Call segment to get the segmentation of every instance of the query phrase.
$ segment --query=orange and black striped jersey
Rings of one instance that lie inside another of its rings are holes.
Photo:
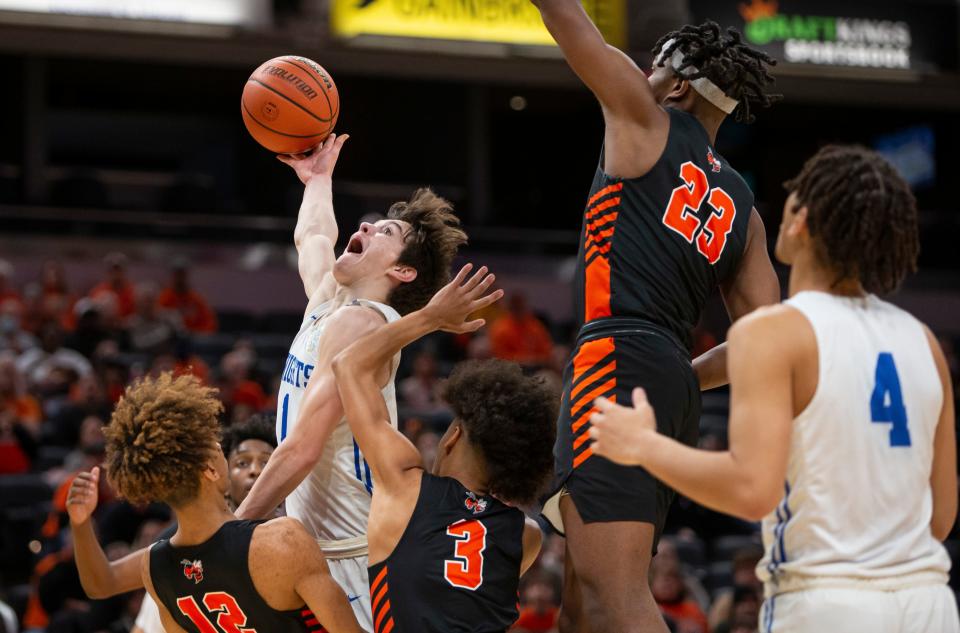
[[[748,222],[755,198],[745,181],[713,148],[706,131],[694,116],[669,107],[670,127],[666,147],[654,167],[642,177],[627,179],[610,177],[598,166],[584,215],[579,252],[576,299],[578,325],[592,324],[591,330],[599,330],[610,317],[640,319],[668,329],[689,347],[690,332],[699,319],[704,303],[715,287],[736,271],[746,243]]]
[[[520,510],[508,506],[492,497],[475,495],[454,479],[423,473],[416,507],[400,540],[388,558],[369,567],[372,615],[375,633],[504,633],[518,618],[517,599],[523,550],[524,515]]]
[[[286,611],[278,611],[269,606],[257,590],[250,575],[248,560],[250,544],[256,527],[264,521],[238,521],[225,522],[215,534],[202,544],[187,546],[173,546],[167,538],[160,539],[150,550],[150,575],[157,597],[180,627],[189,632],[208,633],[219,631],[241,631],[248,633],[324,633],[324,629],[308,607]]]

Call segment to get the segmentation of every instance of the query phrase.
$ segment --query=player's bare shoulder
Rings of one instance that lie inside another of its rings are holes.
[[[258,592],[271,607],[278,610],[289,610],[299,608],[304,602],[294,590],[299,579],[320,569],[326,570],[326,563],[316,542],[308,533],[300,521],[290,517],[281,517],[265,522],[255,528],[250,544],[248,563],[251,577]]]
[[[818,357],[816,336],[812,324],[802,312],[786,303],[782,303],[759,308],[739,319],[732,325],[727,336],[731,352],[741,357],[760,359],[772,352],[796,368],[802,364],[815,364]]]

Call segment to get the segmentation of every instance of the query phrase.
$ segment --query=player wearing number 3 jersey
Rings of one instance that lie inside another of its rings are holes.
[[[760,621],[761,633],[958,633],[960,627],[954,595],[946,584],[951,561],[939,541],[948,536],[958,511],[954,403],[947,363],[937,341],[923,323],[873,294],[892,292],[915,266],[918,247],[917,208],[907,183],[878,155],[862,147],[823,148],[791,183],[775,254],[791,267],[789,298],[783,305],[761,309],[734,326],[730,333],[730,452],[695,451],[657,433],[652,410],[638,389],[631,409],[602,399],[593,421],[594,451],[622,463],[641,465],[686,496],[716,510],[762,522],[766,556],[756,568],[767,593]]]
[[[709,296],[719,287],[732,320],[780,299],[778,283],[767,253],[764,229],[748,185],[715,147],[718,130],[729,113],[749,121],[751,102],[767,105],[772,99],[763,93],[770,81],[767,56],[744,45],[736,31],[722,32],[715,23],[686,27],[663,38],[654,51],[656,58],[649,77],[618,49],[608,46],[577,0],[533,0],[569,64],[600,101],[605,121],[603,155],[587,199],[579,247],[575,308],[580,327],[574,352],[565,372],[563,397],[557,429],[555,486],[544,507],[544,516],[567,537],[566,574],[560,628],[563,633],[586,630],[623,633],[667,631],[646,582],[651,554],[655,549],[674,493],[640,468],[624,468],[594,454],[588,441],[593,400],[600,395],[626,402],[633,387],[642,386],[648,391],[663,432],[690,446],[697,444],[701,390],[726,384],[725,345],[690,362],[690,335]]]
[[[286,633],[305,632],[360,633],[361,629],[344,592],[331,576],[318,544],[296,519],[282,518],[269,521],[237,521],[227,506],[226,495],[229,487],[228,466],[219,443],[221,404],[213,389],[203,387],[193,376],[174,377],[167,372],[155,379],[145,379],[127,388],[105,430],[107,476],[119,493],[134,503],[157,501],[167,503],[174,511],[178,525],[173,537],[156,542],[141,559],[141,580],[158,605],[164,630],[170,633]],[[71,493],[71,503],[83,504],[91,491],[78,488]]]
[[[435,330],[466,332],[479,328],[483,321],[465,321],[468,315],[499,299],[501,292],[487,293],[494,279],[482,268],[468,280],[469,265],[425,307],[362,338],[336,357],[333,368],[349,425],[376,478],[368,525],[370,597],[375,633],[503,633],[516,621],[519,578],[537,556],[542,538],[538,526],[509,504],[533,502],[549,476],[551,461],[549,445],[544,443],[553,433],[557,397],[538,379],[525,377],[517,365],[497,360],[456,367],[447,384],[445,396],[456,417],[440,442],[432,473],[426,472],[417,448],[392,425],[377,379],[377,369],[402,347]]]

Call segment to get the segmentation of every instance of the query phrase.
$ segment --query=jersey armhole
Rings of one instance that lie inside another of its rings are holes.
[[[783,305],[799,313],[808,323],[813,333],[816,346],[817,358],[817,383],[813,393],[809,401],[803,409],[794,416],[794,423],[811,409],[818,400],[824,384],[824,377],[823,346],[822,337],[814,321],[807,313],[804,309],[797,305],[790,303],[788,299]]]
[[[421,477],[417,497],[412,510],[398,540],[388,554],[380,561],[369,566],[387,564],[394,555],[408,539],[411,535],[411,528],[424,500],[424,489],[428,485],[426,481],[428,477],[433,477],[424,469],[418,469]]]

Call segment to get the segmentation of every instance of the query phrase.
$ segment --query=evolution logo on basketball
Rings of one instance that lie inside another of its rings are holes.
[[[298,90],[311,100],[317,96],[317,91],[311,88],[305,81],[295,74],[285,69],[280,68],[273,65],[268,65],[263,69],[263,73],[275,76],[293,85]]]
[[[780,0],[748,0],[739,4],[739,12],[745,23],[744,33],[749,42],[762,46],[782,42],[784,60],[793,63],[897,69],[909,69],[911,65],[911,50],[912,36],[909,24],[903,21],[780,13]]]

